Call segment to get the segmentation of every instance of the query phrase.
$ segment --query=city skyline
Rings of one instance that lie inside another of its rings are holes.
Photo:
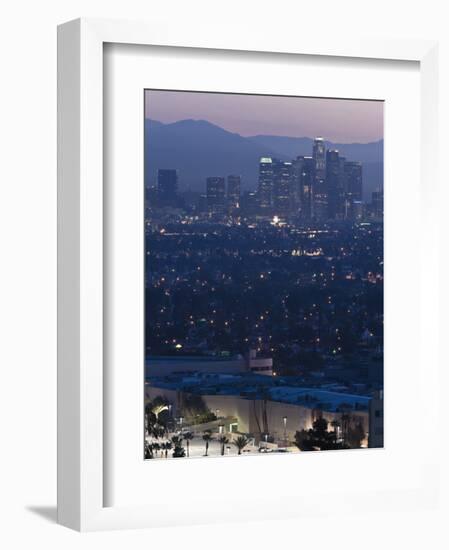
[[[370,143],[383,139],[383,102],[369,100],[280,96],[168,91],[162,90],[145,90],[145,118],[169,124],[185,120],[203,120],[244,137],[264,135],[313,138],[319,136],[328,141],[344,143]]]
[[[197,197],[196,209],[198,214],[238,216],[248,215],[297,217],[300,221],[360,220],[366,215],[376,218],[383,217],[383,191],[377,190],[371,194],[369,202],[363,201],[363,164],[339,153],[337,149],[327,148],[324,140],[319,137],[314,139],[310,155],[298,155],[295,159],[283,160],[269,156],[259,158],[259,173],[257,189],[243,191],[241,175],[235,174],[207,176],[205,180],[204,193]],[[172,168],[157,169],[157,185],[148,189],[148,199],[154,207],[167,207],[184,209],[186,205],[179,186],[179,170]]]
[[[234,174],[241,175],[243,190],[253,190],[257,188],[258,180],[258,162],[261,157],[272,157],[282,160],[294,159],[301,155],[311,155],[316,136],[299,138],[272,136],[261,136],[243,137],[206,121],[185,120],[170,124],[159,123],[152,119],[145,119],[145,183],[148,188],[157,186],[157,169],[162,168],[173,168],[179,170],[179,190],[202,192],[207,177]],[[363,163],[364,177],[364,200],[369,200],[372,192],[381,189],[383,185],[383,141],[372,142],[363,144],[343,144],[326,140],[322,135],[326,149],[337,149],[342,157]]]

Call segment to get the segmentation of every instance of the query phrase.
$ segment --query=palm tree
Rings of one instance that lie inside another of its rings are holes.
[[[335,420],[331,421],[331,426],[333,427],[334,433],[334,438],[336,442],[339,438],[339,433],[340,423],[339,421],[334,419]]]
[[[183,447],[182,446],[182,439],[184,439],[180,436],[173,436],[171,439],[174,446],[173,453],[173,457],[184,457],[185,455],[185,451]]]
[[[150,459],[154,458],[153,453],[153,445],[150,443],[146,441],[145,442],[145,446],[144,455],[145,459]]]
[[[189,457],[189,453],[190,439],[191,441],[194,437],[194,434],[191,432],[186,432],[184,433],[183,434],[183,438],[185,439],[187,448],[187,457]]]
[[[343,439],[345,443],[347,443],[351,421],[351,416],[349,413],[345,412],[346,413],[343,413],[341,417],[342,431]]]
[[[159,404],[152,407],[152,411],[156,418],[156,420],[158,420],[159,414],[164,411],[167,410],[169,410],[169,408],[167,404]]]
[[[263,393],[262,408],[262,417],[263,427],[264,433],[269,433],[268,417],[267,410],[267,401],[268,403],[267,396],[267,390],[265,389]]]
[[[155,415],[152,411],[151,407],[148,403],[145,407],[145,427],[149,435],[151,435],[151,431],[153,427],[157,420]]]
[[[160,425],[156,424],[152,426],[150,433],[151,436],[157,439],[158,439],[164,436],[166,431],[164,427]]]
[[[173,458],[180,458],[185,457],[185,450],[183,447],[179,446],[175,446],[172,454]]]
[[[228,442],[229,444],[229,440],[226,436],[222,435],[218,440],[220,442],[221,446],[221,453],[222,457],[224,454],[225,446]]]
[[[238,455],[241,455],[241,453],[244,448],[249,442],[248,438],[246,436],[242,435],[232,442],[235,444],[238,450]]]
[[[161,444],[162,455],[166,458],[168,457],[168,449],[169,451],[172,447],[172,443],[170,441],[166,441]]]
[[[158,452],[161,448],[161,445],[157,442],[153,442],[152,446],[156,457],[158,456]]]
[[[330,423],[331,425],[334,429],[335,432],[340,425],[340,422],[338,420],[334,420]]]
[[[173,444],[173,445],[177,446],[182,446],[182,441],[183,437],[179,435],[176,435],[172,436],[171,440]]]
[[[206,445],[205,455],[203,456],[208,456],[208,452],[209,444],[212,439],[212,435],[210,430],[206,430],[203,435],[203,440],[205,441]]]

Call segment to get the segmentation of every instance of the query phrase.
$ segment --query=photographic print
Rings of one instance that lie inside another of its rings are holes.
[[[144,148],[145,248],[145,410],[144,459],[228,457],[383,447],[383,261],[383,101],[159,90],[145,90]]]

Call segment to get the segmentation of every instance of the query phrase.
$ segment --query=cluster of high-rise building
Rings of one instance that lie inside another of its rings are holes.
[[[226,179],[223,177],[209,177],[206,181],[206,192],[205,201],[206,210],[213,214],[237,213],[240,208],[241,194],[241,177],[238,175],[229,175]]]
[[[241,206],[241,177],[238,175],[230,175],[226,178],[222,177],[208,177],[206,180],[206,194],[201,196],[201,204],[200,209],[211,214],[233,214],[238,212]],[[173,169],[159,169],[158,173],[157,186],[152,195],[153,204],[159,208],[169,207],[176,208],[181,206],[182,202],[179,195],[178,188],[179,175],[177,170]]]
[[[166,205],[170,206],[173,204],[173,200],[176,199],[178,192],[178,171],[173,169],[158,169],[158,186],[157,190],[158,196],[158,201],[161,206]]]
[[[383,191],[373,192],[371,205],[364,205],[362,200],[363,180],[362,163],[348,160],[335,149],[326,149],[324,139],[318,136],[314,141],[311,156],[297,156],[294,160],[287,161],[269,157],[260,157],[258,183],[255,191],[242,192],[241,176],[233,175],[206,178],[206,193],[201,195],[197,211],[216,216],[222,216],[246,214],[264,216],[292,216],[305,220],[325,221],[330,220],[358,220],[366,215],[381,218],[383,214]],[[156,193],[154,203],[159,207],[180,207],[181,201],[178,192],[178,171],[173,169],[159,169]]]
[[[273,212],[279,215],[298,214],[304,219],[326,220],[331,219],[341,220],[348,219],[356,219],[362,216],[362,166],[360,162],[349,161],[342,157],[337,150],[326,150],[323,138],[316,138],[313,145],[312,156],[299,156],[291,161],[284,161],[269,157],[260,158],[257,197],[259,208],[269,214]]]

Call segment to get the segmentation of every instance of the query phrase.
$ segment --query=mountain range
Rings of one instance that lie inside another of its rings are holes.
[[[156,185],[158,168],[173,168],[179,170],[179,187],[181,191],[187,190],[205,192],[205,179],[210,176],[226,176],[230,174],[241,174],[243,191],[252,190],[257,188],[259,158],[263,156],[269,156],[289,161],[299,155],[312,155],[313,138],[264,135],[245,137],[228,131],[207,121],[187,119],[168,124],[146,118],[145,123],[145,185],[148,187]],[[348,160],[363,162],[364,199],[369,200],[372,191],[383,186],[383,140],[374,142],[342,144],[325,141],[326,148],[338,149]]]

